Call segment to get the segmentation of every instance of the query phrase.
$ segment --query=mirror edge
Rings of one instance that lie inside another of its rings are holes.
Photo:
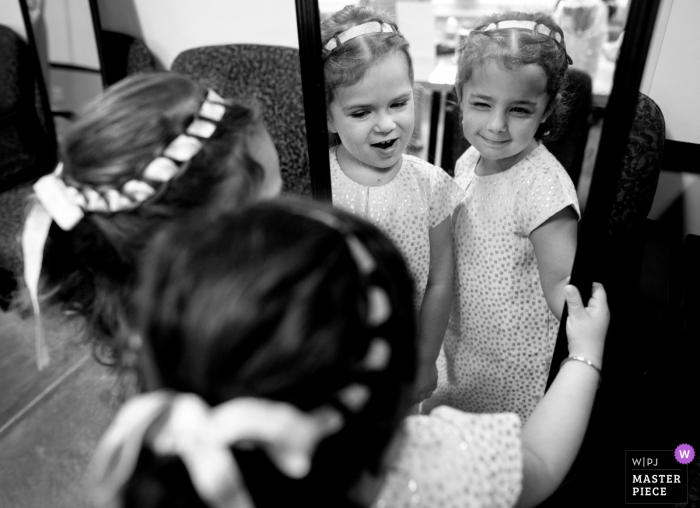
[[[307,146],[313,199],[332,202],[330,174],[330,166],[328,154],[328,136],[325,100],[321,101],[317,100],[319,96],[324,98],[325,92],[321,44],[320,15],[317,0],[296,0],[297,25],[299,44],[299,52],[305,115]]]

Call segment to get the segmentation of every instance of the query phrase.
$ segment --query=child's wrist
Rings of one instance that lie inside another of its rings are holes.
[[[579,364],[585,366],[591,370],[591,372],[595,371],[598,376],[598,383],[597,387],[601,386],[602,380],[602,365],[584,356],[576,355],[572,354],[563,360],[560,365],[560,370],[566,363]]]

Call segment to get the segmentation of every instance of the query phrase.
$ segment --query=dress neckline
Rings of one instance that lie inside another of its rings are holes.
[[[477,166],[480,159],[481,155],[475,147],[474,149],[475,154],[474,158],[474,162],[472,172],[475,177],[481,179],[496,179],[500,175],[504,175],[510,172],[514,169],[519,167],[527,161],[534,155],[541,150],[544,145],[541,141],[538,141],[538,146],[534,149],[526,156],[515,164],[509,168],[503,171],[497,173],[486,175],[478,175],[476,171]]]
[[[397,180],[400,174],[402,174],[406,158],[406,154],[402,154],[402,161],[401,166],[391,180],[380,185],[372,186],[365,185],[355,181],[344,172],[340,166],[337,156],[337,146],[330,148],[330,156],[331,168],[337,170],[342,175],[341,178],[346,180],[357,186],[368,189],[375,188],[384,188],[389,186]]]

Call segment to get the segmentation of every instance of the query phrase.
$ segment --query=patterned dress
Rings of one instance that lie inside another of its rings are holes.
[[[544,393],[559,323],[548,307],[541,285],[534,248],[529,238],[530,233],[557,212],[571,205],[580,216],[575,189],[571,179],[553,155],[541,144],[524,159],[506,171],[494,175],[477,176],[475,170],[480,154],[471,146],[456,163],[455,180],[466,192],[466,198],[454,213],[455,295],[447,331],[438,361],[438,388],[431,398],[423,403],[424,412],[443,404],[469,412],[482,413],[516,412],[524,423]]]
[[[522,457],[519,419],[513,414],[480,415],[466,413],[444,406],[435,409],[429,416],[412,416],[407,418],[404,425],[405,439],[397,457],[387,471],[386,479],[373,508],[499,508],[513,506],[519,497],[522,486]]]
[[[445,171],[413,156],[403,154],[403,165],[392,180],[384,185],[376,187],[363,186],[347,177],[340,167],[336,155],[336,148],[330,150],[331,179],[333,204],[355,215],[365,218],[377,226],[391,238],[404,256],[416,286],[415,307],[420,307],[427,284],[430,265],[430,251],[429,230],[449,217],[464,195],[463,191]]]

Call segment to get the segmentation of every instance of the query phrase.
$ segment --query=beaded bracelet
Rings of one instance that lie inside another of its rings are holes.
[[[602,383],[602,372],[600,368],[594,364],[589,360],[583,357],[579,356],[575,356],[571,355],[573,356],[569,356],[562,361],[560,365],[560,370],[562,365],[568,361],[575,360],[586,364],[594,368],[598,372],[599,376],[599,382],[596,388],[599,388]]]

